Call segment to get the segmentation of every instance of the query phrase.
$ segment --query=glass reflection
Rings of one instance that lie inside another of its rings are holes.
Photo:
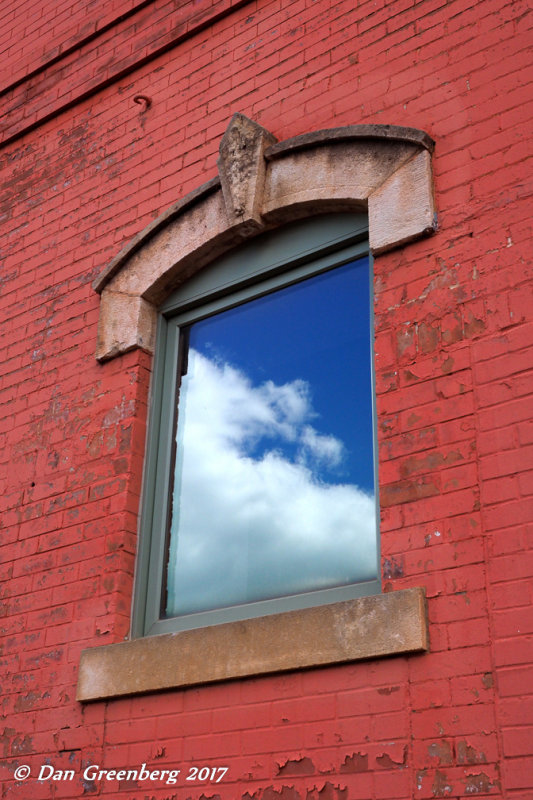
[[[177,445],[168,565],[166,615],[174,616],[370,580],[376,578],[376,533],[373,466],[372,392],[370,359],[369,260],[362,259],[182,328],[180,361],[183,365],[178,408]]]

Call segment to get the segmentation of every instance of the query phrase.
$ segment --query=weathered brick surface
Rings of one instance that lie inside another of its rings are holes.
[[[483,796],[530,800],[533,790],[532,582],[533,506],[531,187],[531,16],[526,2],[445,0],[200,2],[8,2],[2,8],[3,105],[0,206],[1,329],[0,416],[2,705],[0,726],[2,798],[77,798],[81,796],[269,800],[371,800]],[[74,701],[80,649],[121,640],[128,633],[151,363],[149,355],[136,351],[101,365],[94,360],[99,301],[90,283],[122,246],[170,204],[215,175],[218,143],[234,111],[241,111],[282,139],[319,129],[368,121],[423,128],[437,141],[433,163],[439,223],[437,235],[375,259],[375,315],[384,588],[424,585],[428,593],[431,649],[428,655],[378,661],[83,706]],[[177,787],[156,782],[79,782],[88,762],[107,768],[183,768]],[[75,769],[74,781],[16,783],[14,767],[28,763],[35,776],[47,759],[58,770]],[[217,786],[182,780],[190,765],[229,766],[228,775]],[[150,97],[151,107],[133,102],[138,94]]]

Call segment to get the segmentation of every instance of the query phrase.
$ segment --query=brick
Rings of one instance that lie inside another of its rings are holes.
[[[410,669],[411,681],[418,682],[433,679],[449,678],[456,675],[471,675],[488,672],[491,667],[488,646],[476,646],[453,651],[436,654],[430,658],[424,657],[412,662]]]
[[[446,680],[430,680],[425,682],[413,685],[410,691],[412,704],[414,709],[427,709],[451,705],[451,695],[449,682]]]
[[[531,693],[531,679],[533,676],[533,667],[529,664],[525,666],[513,666],[506,668],[500,668],[498,671],[498,688],[502,697],[517,695],[521,697]]]
[[[503,777],[505,784],[510,790],[523,789],[529,789],[531,782],[531,777],[530,773],[531,761],[530,757],[515,758],[506,760],[503,770]]]
[[[504,752],[508,757],[531,755],[533,754],[533,730],[530,725],[529,727],[524,727],[503,729],[502,734]]]
[[[495,636],[501,636],[521,634],[529,634],[533,633],[533,615],[529,606],[520,608],[518,607],[493,614],[493,629]]]
[[[390,713],[401,710],[405,702],[404,690],[397,686],[394,690],[386,691],[380,691],[379,689],[369,690],[360,690],[356,692],[348,693],[340,693],[338,696],[338,715],[342,717],[345,716],[355,717],[370,713],[377,713],[381,712]]]
[[[533,697],[529,696],[510,698],[502,705],[500,716],[502,727],[509,726],[514,726],[529,725],[531,720],[531,710],[533,706]]]
[[[458,706],[449,709],[444,708],[421,711],[413,718],[413,733],[418,738],[430,738],[439,735],[450,736],[467,735],[473,733],[492,733],[495,729],[494,712],[490,705]]]
[[[530,603],[531,595],[531,586],[529,580],[524,580],[518,581],[514,580],[510,582],[494,585],[491,590],[493,607],[497,609],[510,608]]]
[[[476,675],[462,676],[452,679],[451,684],[451,688],[452,706],[459,705],[473,705],[493,703],[495,694],[494,685],[494,677],[492,671],[488,671]],[[471,742],[473,737],[470,734],[469,741]],[[484,734],[483,739],[488,738]]]
[[[531,655],[533,647],[533,636],[516,636],[514,637],[508,636],[508,638],[498,640],[494,646],[494,654],[495,664],[500,666],[503,665],[508,666],[517,665],[525,663],[531,663]]]
[[[512,555],[503,555],[492,560],[488,568],[491,579],[494,583],[512,580],[516,580],[530,576],[529,569],[532,557],[529,552]]]

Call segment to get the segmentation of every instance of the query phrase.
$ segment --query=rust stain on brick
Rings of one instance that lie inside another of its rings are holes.
[[[368,771],[368,754],[358,752],[346,756],[343,763],[340,768],[340,773],[358,773]]]
[[[287,760],[283,765],[279,765],[277,774],[280,776],[285,775],[310,775],[315,773],[315,766],[309,757],[299,757],[301,758]]]

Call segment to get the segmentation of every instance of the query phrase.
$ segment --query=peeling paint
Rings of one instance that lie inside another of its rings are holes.
[[[403,577],[404,573],[403,563],[401,563],[393,557],[389,558],[385,558],[383,562],[383,578],[386,580],[390,579]]]
[[[453,789],[451,785],[449,784],[446,775],[442,772],[436,769],[434,780],[432,787],[432,793],[434,797],[445,797],[451,794]]]
[[[18,737],[13,740],[11,750],[13,755],[20,754],[28,754],[34,752],[33,743],[32,739],[27,733],[22,739]]]
[[[470,775],[465,779],[465,794],[484,794],[488,793],[493,789],[499,789],[499,782],[492,782],[488,775],[484,773],[480,773],[476,774]]]
[[[106,428],[116,424],[126,418],[133,416],[135,412],[135,404],[133,400],[126,401],[126,399],[123,395],[120,405],[116,406],[107,413],[102,421],[102,427]]]
[[[428,755],[432,758],[437,758],[439,762],[439,765],[443,765],[449,766],[453,764],[453,750],[451,744],[445,740],[440,740],[442,741],[432,743],[428,748]]]
[[[444,362],[442,364],[441,369],[444,374],[449,374],[452,372],[454,364],[454,359],[450,356],[448,356]]]
[[[417,771],[416,775],[417,791],[421,791],[423,787],[423,779],[427,776],[427,772],[426,768],[421,770]]]
[[[487,689],[492,688],[493,686],[493,676],[491,672],[487,672],[482,676],[482,680],[483,686]]]
[[[399,766],[405,766],[407,762],[407,746],[404,746],[400,760],[398,760],[390,755],[389,753],[384,753],[376,757],[376,762],[381,766],[387,768],[393,768]]]
[[[358,773],[368,771],[368,754],[358,752],[346,756],[343,763],[340,768],[340,773]]]
[[[274,789],[274,787],[268,787],[264,790],[260,790],[252,796],[260,800],[301,800],[300,794],[291,786],[282,786],[279,792]]]
[[[3,748],[3,756],[5,757],[9,756],[10,744],[10,740],[12,736],[16,733],[16,730],[11,728],[5,727],[0,736],[0,743]]]
[[[482,752],[477,752],[475,748],[467,743],[465,740],[457,741],[456,747],[457,763],[460,764],[467,764],[486,763],[486,755]]]
[[[272,786],[261,788],[252,794],[246,793],[242,796],[242,800],[348,800],[348,789],[339,785],[335,785],[328,781],[320,787],[316,784],[312,789],[305,790],[305,795],[296,790],[294,786],[281,786],[279,790]],[[205,800],[218,800],[215,798],[209,798],[205,797]]]
[[[36,701],[41,699],[41,695],[36,692],[30,692],[25,695],[19,695],[15,703],[14,708],[15,712],[20,712],[28,710],[34,707]]]
[[[417,326],[418,340],[418,347],[420,352],[428,354],[435,351],[438,346],[439,336],[438,328],[430,326],[425,323],[421,323]]]
[[[305,800],[348,800],[348,789],[344,787],[336,786],[329,782],[326,782],[321,789],[314,788],[306,793]]]
[[[97,793],[97,787],[94,781],[91,781],[83,779],[81,782],[83,789],[83,794]]]
[[[464,331],[466,337],[472,337],[476,335],[484,332],[486,328],[486,324],[482,319],[478,319],[472,316],[470,321],[464,323]]]
[[[301,757],[293,760],[288,760],[284,763],[278,765],[278,776],[287,775],[310,775],[315,773],[315,766],[309,757]]]

